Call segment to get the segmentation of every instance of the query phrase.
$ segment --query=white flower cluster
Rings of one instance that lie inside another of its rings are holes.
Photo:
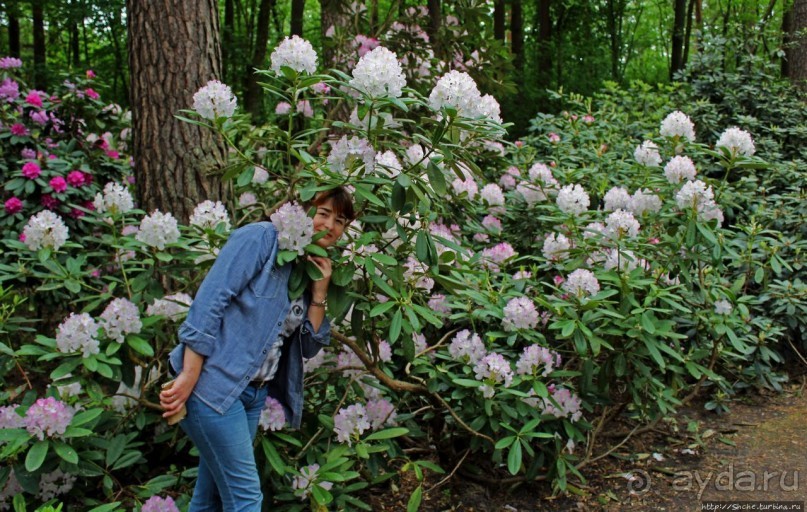
[[[536,370],[543,366],[542,376],[546,377],[553,371],[555,367],[560,365],[561,361],[561,355],[538,345],[531,345],[525,348],[516,364],[516,370],[519,375],[536,375]]]
[[[714,308],[715,314],[722,315],[728,315],[732,313],[733,307],[729,301],[725,299],[721,299],[714,302]]]
[[[182,317],[188,310],[192,302],[190,295],[183,293],[168,295],[160,299],[156,299],[152,304],[147,307],[146,312],[146,316],[153,316],[160,315],[175,321]]]
[[[600,291],[600,285],[594,273],[586,269],[575,269],[567,278],[562,285],[563,290],[579,298],[587,297],[594,295]]]
[[[455,194],[458,196],[462,195],[463,193],[467,194],[468,199],[471,200],[475,199],[478,194],[478,185],[469,172],[465,179],[455,178],[452,182],[452,188]]]
[[[272,397],[266,397],[265,404],[260,416],[259,424],[264,431],[275,431],[282,430],[284,427],[286,422],[285,413],[282,405],[279,401]]]
[[[406,84],[406,80],[396,54],[386,48],[379,46],[363,56],[352,72],[353,78],[349,84],[372,98],[392,97],[396,98],[401,96],[403,88]]]
[[[333,487],[333,483],[328,481],[318,480],[318,476],[317,473],[320,468],[319,464],[311,464],[300,469],[300,475],[294,477],[292,483],[292,488],[294,491],[295,496],[304,499],[310,494],[312,485],[316,483],[316,485],[327,491]]]
[[[397,177],[402,172],[402,165],[393,151],[389,150],[376,155],[375,172],[388,178],[393,179]]]
[[[305,246],[311,243],[314,233],[313,219],[308,217],[304,208],[295,202],[283,204],[277,211],[270,216],[270,219],[276,228],[278,233],[278,247],[282,250],[288,250],[296,252],[299,255],[303,255]]]
[[[688,156],[675,156],[665,165],[664,172],[666,179],[672,184],[680,183],[685,180],[694,180],[697,173],[694,162]]]
[[[554,177],[550,168],[546,165],[540,162],[539,162],[532,165],[528,171],[528,175],[532,183],[539,185],[542,190],[554,192],[558,190],[559,184],[558,182]]]
[[[340,140],[333,144],[331,151],[327,158],[328,163],[331,171],[347,174],[350,170],[352,164],[355,159],[362,159],[367,173],[373,172],[375,163],[375,157],[376,153],[368,140],[354,136],[349,139],[344,135]]]
[[[237,100],[230,87],[217,80],[211,80],[194,94],[193,99],[193,109],[204,119],[214,120],[219,117],[224,118],[231,118],[237,106]]]
[[[689,140],[692,143],[695,139],[694,125],[687,115],[679,111],[674,111],[665,118],[661,123],[660,132],[662,136],[671,138],[678,137]]]
[[[354,404],[348,407],[340,409],[334,419],[334,432],[337,436],[337,441],[351,445],[354,439],[358,439],[365,431],[370,429],[371,425],[366,413],[365,407],[361,404]]]
[[[623,272],[630,273],[641,264],[644,268],[647,263],[643,260],[639,260],[633,252],[629,250],[620,250],[616,248],[606,249],[603,266],[605,270],[617,269]]]
[[[68,229],[60,216],[49,210],[43,210],[30,218],[23,230],[24,242],[30,250],[35,251],[44,248],[51,248],[56,251],[65,244],[68,238]]]
[[[676,195],[675,199],[678,206],[681,210],[694,209],[697,213],[699,220],[706,222],[716,219],[718,220],[718,225],[722,224],[724,219],[722,211],[715,202],[712,187],[699,180],[686,182],[681,189]]]
[[[641,216],[646,212],[659,212],[662,207],[662,202],[658,195],[654,194],[649,189],[639,189],[634,192],[628,209],[636,216]]]
[[[604,211],[627,210],[631,202],[631,196],[627,190],[623,187],[613,187],[605,194],[603,199],[604,203]]]
[[[483,95],[478,104],[478,114],[483,117],[502,124],[501,112],[501,108],[497,100],[491,95]]]
[[[53,471],[48,473],[43,473],[40,480],[38,497],[44,502],[69,493],[72,489],[78,477],[74,474],[64,473],[59,467]]]
[[[100,326],[89,314],[85,313],[78,314],[72,313],[57,327],[56,340],[56,345],[58,350],[63,353],[72,353],[80,350],[85,358],[100,351],[97,336]]]
[[[542,253],[545,258],[550,261],[559,261],[568,257],[572,244],[570,239],[561,233],[551,233],[545,237],[542,249]]]
[[[403,273],[403,276],[406,281],[412,282],[416,288],[422,289],[428,292],[434,287],[434,279],[428,276],[428,271],[421,262],[417,260],[414,256],[409,256],[406,263],[403,265],[405,269]]]
[[[229,216],[225,206],[219,201],[214,202],[210,200],[206,200],[196,206],[189,220],[189,224],[197,226],[204,230],[209,229],[214,230],[219,224],[224,223],[225,227],[225,231],[229,231],[231,227]]]
[[[96,194],[93,204],[98,213],[104,213],[108,212],[113,215],[118,214],[125,213],[134,208],[134,199],[126,186],[118,183],[110,182],[105,185],[102,193]]]
[[[475,364],[474,369],[476,379],[485,383],[481,388],[484,398],[492,398],[494,394],[493,384],[503,384],[505,388],[511,385],[513,377],[513,372],[508,361],[500,354],[495,353],[489,353]]]
[[[277,46],[270,56],[271,67],[278,75],[281,71],[281,67],[286,66],[291,68],[299,73],[304,72],[311,74],[315,73],[317,66],[317,54],[310,42],[294,34],[291,38],[287,37]]]
[[[142,324],[138,307],[126,298],[116,298],[108,305],[100,316],[100,325],[104,330],[108,338],[123,344],[126,334],[136,334],[140,332],[142,328]]]
[[[149,246],[163,250],[166,244],[174,243],[178,241],[180,234],[176,220],[171,213],[162,213],[157,209],[150,215],[144,217],[141,221],[138,233],[134,236],[137,240]]]
[[[755,152],[755,146],[752,137],[748,132],[736,127],[730,127],[722,133],[715,147],[723,147],[729,150],[732,156],[742,155],[745,156],[752,156]]]
[[[487,353],[485,346],[481,338],[477,334],[465,329],[456,334],[448,348],[451,357],[459,361],[465,362],[469,364],[474,365],[484,357]]]
[[[505,202],[505,198],[502,190],[499,185],[492,183],[485,185],[480,193],[481,199],[489,206],[504,206]]]
[[[626,237],[632,238],[638,236],[640,228],[640,223],[636,220],[631,212],[620,209],[613,212],[607,217],[605,222],[606,228],[605,233],[615,239],[620,239]]]
[[[429,104],[433,110],[438,111],[444,107],[454,108],[460,116],[473,118],[481,115],[479,108],[482,101],[482,97],[474,80],[467,73],[452,70],[440,78],[429,96]]]
[[[654,167],[661,164],[662,159],[659,153],[658,146],[653,142],[649,140],[645,140],[642,144],[635,149],[634,154],[634,158],[639,164],[650,167]]]
[[[556,201],[558,206],[562,212],[572,215],[577,215],[581,214],[587,210],[590,203],[589,197],[583,187],[578,184],[564,186],[558,193]]]
[[[532,329],[537,326],[539,319],[539,314],[533,302],[528,297],[518,297],[508,301],[503,310],[503,326],[506,331],[514,331],[520,329]]]

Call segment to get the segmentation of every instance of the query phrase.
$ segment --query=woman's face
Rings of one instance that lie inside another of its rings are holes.
[[[315,233],[322,231],[327,231],[327,235],[314,242],[319,246],[325,248],[329,247],[338,241],[342,235],[347,224],[347,218],[340,214],[336,213],[333,207],[333,199],[329,199],[324,202],[316,206],[316,212],[313,221]]]

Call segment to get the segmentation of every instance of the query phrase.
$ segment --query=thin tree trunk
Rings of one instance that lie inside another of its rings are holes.
[[[538,53],[538,77],[539,83],[546,85],[551,84],[552,64],[552,50],[551,52],[552,37],[551,0],[538,0],[538,43],[537,47]]]
[[[497,40],[503,41],[505,37],[506,4],[504,0],[495,0],[493,17],[494,37]]]
[[[226,147],[211,131],[176,119],[179,110],[191,107],[193,94],[208,81],[221,77],[221,59],[219,37],[219,20],[216,0],[126,0],[130,54],[131,100],[133,115],[133,155],[142,209],[150,212],[156,209],[172,212],[180,221],[186,222],[196,205],[206,199],[217,200],[223,197],[224,188],[219,178],[209,174],[221,168],[226,156]]]
[[[7,14],[9,24],[8,29],[9,51],[10,56],[20,58],[20,30],[19,21],[15,13],[8,9]]]
[[[222,29],[222,67],[223,65],[222,75],[225,81],[231,82],[233,73],[232,61],[234,56],[234,19],[235,15],[234,10],[234,0],[226,0],[224,8],[224,21]]]
[[[684,42],[686,27],[686,22],[687,0],[674,0],[674,22],[672,36],[672,46],[670,71],[669,78],[673,81],[675,73],[683,68],[684,62],[683,58],[684,54]]]
[[[46,40],[44,26],[44,15],[43,8],[44,0],[32,0],[33,36],[33,42],[34,82],[36,88],[40,90],[47,90],[46,48]]]
[[[255,69],[263,69],[265,63],[271,14],[274,0],[261,0],[258,16],[256,31],[256,40],[250,65],[245,74],[244,95],[244,109],[252,115],[255,120],[261,116],[262,90],[258,83],[255,73]]]
[[[427,0],[427,5],[429,13],[429,18],[430,22],[427,31],[433,46],[436,50],[440,51],[439,30],[442,24],[442,15],[441,0]]]
[[[785,9],[783,13],[782,24],[782,41],[785,54],[780,63],[781,69],[780,71],[783,77],[790,77],[790,66],[789,64],[791,51],[790,46],[793,40],[792,35],[793,28],[792,11],[792,4]]]
[[[524,58],[523,54],[524,42],[522,0],[512,0],[511,9],[511,51],[514,56],[514,62],[515,68],[519,71],[523,70]]]
[[[807,0],[794,0],[791,12],[791,27],[789,40],[792,46],[788,46],[786,57],[788,61],[788,76],[792,81],[796,85],[802,89],[807,91]]]
[[[370,21],[371,31],[372,35],[376,35],[379,27],[379,9],[378,0],[370,0]]]
[[[693,25],[693,16],[696,0],[689,0],[689,3],[687,11],[686,28],[685,33],[683,53],[683,67],[685,67],[688,62],[690,49],[690,44],[691,36]]]
[[[291,35],[297,35],[301,37],[303,36],[303,24],[305,4],[305,0],[291,0],[291,12],[290,31]],[[260,24],[264,21],[261,19],[262,11],[259,17],[259,22],[258,33],[260,33],[262,27]],[[261,7],[261,12],[263,9],[264,2],[262,2]],[[268,28],[268,15],[266,21],[266,25]]]
[[[615,4],[620,0],[607,0],[608,15],[606,17],[606,23],[609,31],[610,47],[611,75],[613,80],[619,82],[619,64],[621,44],[621,32],[620,21],[624,10]]]
[[[80,34],[78,24],[74,22],[71,24],[70,31],[70,52],[71,62],[74,69],[78,70],[80,66],[81,62],[80,53],[81,53],[80,44]]]

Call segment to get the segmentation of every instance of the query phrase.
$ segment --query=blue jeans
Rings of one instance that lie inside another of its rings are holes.
[[[241,395],[222,416],[192,394],[186,404],[189,415],[179,423],[200,452],[198,477],[190,505],[190,512],[260,512],[262,501],[261,487],[254,456],[253,442],[267,394],[267,387],[259,389],[248,385]]]

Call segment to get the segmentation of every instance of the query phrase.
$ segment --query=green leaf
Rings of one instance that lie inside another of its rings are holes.
[[[75,449],[71,446],[65,443],[58,441],[54,441],[54,448],[57,455],[69,463],[74,464],[78,464],[78,455]]]
[[[391,301],[378,304],[371,309],[369,316],[372,318],[381,315],[392,308],[396,306],[396,303]]]
[[[286,468],[282,459],[271,441],[264,436],[261,440],[261,444],[266,457],[276,474],[281,475],[286,475]]]
[[[401,427],[395,427],[375,432],[366,437],[365,441],[380,440],[389,439],[402,436],[409,433],[409,429]]]
[[[126,344],[135,351],[145,356],[150,357],[154,355],[154,351],[150,344],[144,339],[139,336],[135,335],[131,335],[126,337]]]
[[[521,467],[522,463],[522,447],[520,442],[515,442],[511,447],[508,454],[507,461],[508,466],[508,470],[512,475],[516,475],[519,471]]]
[[[644,330],[653,335],[656,331],[656,327],[654,323],[654,314],[650,311],[645,311],[641,317],[641,323]]]
[[[411,494],[407,504],[407,512],[414,512],[418,511],[422,500],[422,485],[419,485]]]
[[[476,388],[480,387],[484,384],[479,381],[471,379],[456,378],[451,381],[455,384],[459,386]]]
[[[392,319],[390,323],[389,334],[389,343],[393,343],[397,340],[399,336],[401,331],[402,323],[403,318],[401,309],[398,309],[393,315]]]
[[[143,457],[139,451],[127,451],[119,458],[111,468],[113,471],[128,467],[138,462]]]
[[[311,488],[311,492],[312,496],[317,504],[324,506],[331,502],[333,498],[330,492],[320,486],[321,485],[314,484]]]
[[[80,412],[74,416],[70,424],[70,427],[77,427],[88,423],[96,418],[103,413],[103,409],[96,408]]]
[[[49,444],[49,440],[42,440],[34,444],[28,451],[25,462],[25,467],[28,472],[33,472],[40,468],[44,461],[48,452]]]
[[[117,510],[119,506],[123,502],[114,502],[106,504],[90,509],[88,512],[111,512]]]
[[[665,362],[657,346],[656,345],[656,341],[652,339],[643,339],[643,341],[653,359],[658,365],[662,370],[665,369]]]
[[[500,450],[504,449],[510,446],[517,440],[517,436],[508,436],[499,440],[495,445],[495,449]]]

